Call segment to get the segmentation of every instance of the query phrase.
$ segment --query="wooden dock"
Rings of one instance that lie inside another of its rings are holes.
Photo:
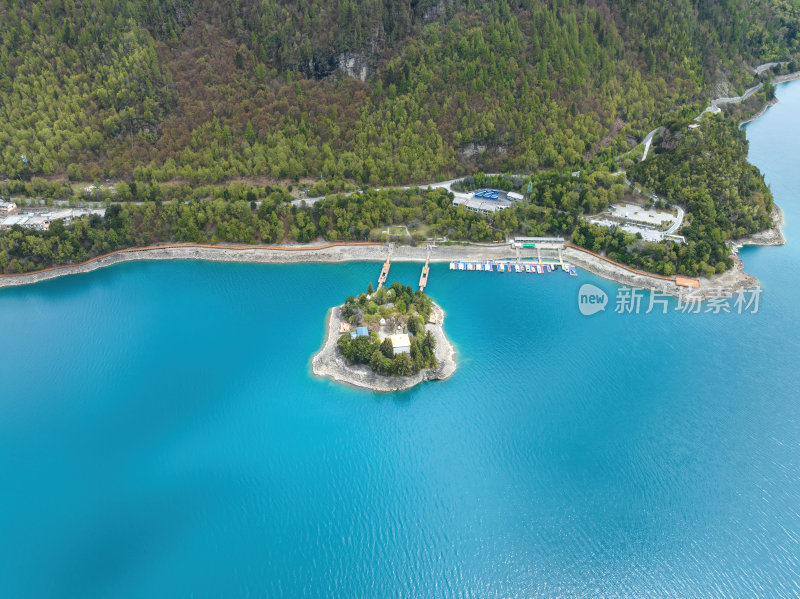
[[[391,249],[386,261],[383,266],[378,280],[378,289],[380,289],[385,283],[387,279],[390,267],[391,257]]]
[[[424,264],[419,282],[419,287],[420,291],[424,291],[426,286],[429,272],[429,267],[430,253],[428,253],[425,264]]]

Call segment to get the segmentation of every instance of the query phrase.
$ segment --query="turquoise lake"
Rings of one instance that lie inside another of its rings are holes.
[[[254,265],[183,262],[132,263],[22,288],[0,290],[3,372],[0,388],[0,596],[9,598],[276,597],[797,597],[800,593],[800,251],[796,242],[800,221],[797,139],[800,134],[800,82],[779,87],[781,102],[748,128],[751,160],[763,170],[786,217],[787,246],[743,250],[746,269],[761,279],[763,290],[756,314],[680,314],[671,299],[668,313],[580,315],[577,302],[579,285],[592,282],[614,298],[617,286],[581,271],[579,277],[452,272],[443,263],[432,266],[428,292],[447,312],[445,330],[457,348],[459,368],[451,379],[384,396],[313,378],[309,359],[321,346],[326,309],[378,278],[380,264]],[[417,283],[420,265],[394,264],[389,279]]]

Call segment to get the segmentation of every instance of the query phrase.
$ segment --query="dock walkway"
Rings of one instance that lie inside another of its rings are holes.
[[[419,282],[419,287],[420,291],[424,291],[426,286],[429,273],[430,250],[428,253],[425,264],[424,264]]]
[[[387,279],[391,263],[391,253],[392,251],[390,246],[389,253],[387,259],[382,268],[378,281],[378,289],[380,289],[385,283]]]

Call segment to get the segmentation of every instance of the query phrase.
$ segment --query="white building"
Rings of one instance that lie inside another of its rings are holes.
[[[51,222],[50,214],[46,213],[44,214],[31,214],[11,215],[0,219],[0,229],[7,229],[15,225],[30,229],[43,230],[48,230]]]
[[[408,334],[405,333],[401,334],[397,334],[389,336],[389,338],[392,344],[394,356],[400,353],[410,353],[410,346],[411,342]]]
[[[0,229],[6,229],[12,226],[17,225],[24,226],[27,222],[29,218],[27,215],[11,215],[5,217],[0,223]]]

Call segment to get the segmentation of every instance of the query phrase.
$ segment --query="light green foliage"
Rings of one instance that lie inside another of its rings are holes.
[[[641,265],[648,270],[662,271],[670,262],[680,274],[698,275],[724,271],[733,264],[725,242],[771,227],[772,196],[759,170],[747,161],[747,141],[744,132],[733,122],[716,117],[706,117],[699,128],[690,131],[684,123],[678,123],[666,134],[664,143],[671,149],[656,149],[652,157],[631,169],[631,177],[664,195],[671,201],[686,206],[688,223],[681,231],[689,245],[660,244],[638,249]]]
[[[425,368],[435,368],[437,364],[435,353],[435,340],[430,332],[424,330],[424,322],[428,317],[432,308],[432,300],[421,291],[414,292],[410,287],[395,281],[388,290],[382,287],[373,297],[379,303],[390,302],[396,305],[401,303],[406,306],[406,311],[400,311],[396,308],[388,309],[385,314],[387,318],[393,319],[393,326],[406,325],[411,336],[410,354],[402,353],[395,355],[391,341],[387,337],[381,342],[375,333],[371,333],[369,337],[350,338],[349,334],[342,335],[338,341],[338,346],[343,355],[351,362],[370,365],[373,371],[383,375],[404,376],[414,374]],[[359,298],[366,298],[366,294],[361,294],[358,298],[348,297],[343,308],[343,314],[354,326],[376,325],[369,317],[361,318],[357,307]],[[375,305],[371,300],[368,305]]]
[[[119,248],[174,241],[256,243],[379,240],[384,227],[417,221],[429,237],[491,242],[513,234],[562,235],[636,265],[668,274],[719,271],[730,264],[724,241],[767,226],[772,197],[745,158],[746,147],[726,125],[703,124],[708,139],[671,135],[678,148],[655,153],[643,166],[623,160],[638,179],[688,206],[687,246],[651,244],[583,224],[580,216],[600,211],[625,192],[615,159],[657,124],[682,123],[699,112],[721,74],[742,90],[754,81],[743,65],[788,58],[786,69],[800,68],[794,54],[800,50],[800,0],[632,0],[585,2],[577,0],[422,1],[372,0],[202,0],[7,0],[0,5],[0,180],[0,193],[47,200],[113,200],[145,202],[111,210],[106,219],[88,219],[44,233],[13,229],[0,235],[0,271],[17,272],[77,261]],[[453,206],[444,191],[382,190],[343,196],[359,182],[384,186],[479,170],[535,173],[530,179],[475,177],[463,183],[466,188],[482,185],[530,192],[529,201],[487,219]],[[286,188],[264,185],[266,179],[298,180],[312,176],[310,193],[329,196],[309,207],[290,207]],[[340,68],[348,60],[368,74],[365,82],[346,76]],[[113,181],[91,190],[57,181]],[[773,90],[768,84],[753,102],[768,99]],[[252,183],[230,182],[244,175]]]
[[[25,179],[33,175],[68,175],[72,180],[118,178],[140,182],[185,180],[194,184],[217,183],[240,176],[295,179],[311,176],[334,180],[386,185],[430,179],[448,173],[483,169],[534,172],[542,168],[576,167],[591,159],[607,160],[628,149],[627,136],[638,138],[677,106],[700,107],[721,70],[739,87],[747,83],[740,65],[790,57],[800,42],[798,0],[679,0],[667,4],[658,0],[607,2],[507,0],[497,1],[302,0],[203,0],[8,0],[0,6],[0,176]],[[349,60],[367,69],[367,82],[350,79],[337,69]],[[296,225],[300,238],[308,235],[304,225]]]

